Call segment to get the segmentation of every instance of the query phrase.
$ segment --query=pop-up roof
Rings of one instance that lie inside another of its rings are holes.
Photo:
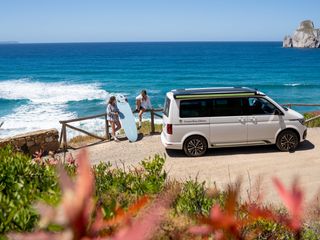
[[[224,97],[228,96],[233,97],[242,96],[246,96],[263,95],[263,94],[253,89],[245,87],[222,87],[220,88],[198,88],[180,89],[176,89],[171,91],[173,94],[174,98],[179,99],[201,98],[212,97]]]

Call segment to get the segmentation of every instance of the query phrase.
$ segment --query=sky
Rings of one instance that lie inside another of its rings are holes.
[[[0,41],[17,41],[25,43],[68,42],[114,42],[147,41],[281,41],[285,35],[292,34],[302,20],[312,19],[317,27],[320,27],[320,0],[0,0]]]

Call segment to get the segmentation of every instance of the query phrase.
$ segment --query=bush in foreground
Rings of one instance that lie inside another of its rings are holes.
[[[286,189],[278,179],[274,178],[274,184],[285,207],[285,211],[280,211],[271,207],[263,206],[260,201],[254,202],[250,201],[244,202],[239,201],[240,184],[230,185],[225,192],[213,191],[205,187],[205,183],[190,180],[184,183],[166,182],[166,174],[163,170],[164,158],[158,156],[153,160],[141,162],[141,168],[127,169],[113,169],[110,164],[101,164],[92,169],[89,163],[86,153],[82,152],[78,159],[78,166],[75,177],[70,178],[65,168],[59,167],[59,177],[63,194],[60,205],[55,209],[42,209],[42,225],[31,233],[15,234],[8,234],[8,238],[19,239],[62,239],[66,240],[95,239],[115,239],[119,240],[128,239],[216,239],[316,239],[318,230],[314,221],[306,226],[304,217],[303,192],[295,181],[290,189]],[[54,231],[48,231],[50,224],[58,224]],[[114,202],[114,207],[109,206]],[[106,214],[108,208],[110,214]]]
[[[0,150],[0,230],[0,234],[9,231],[28,231],[32,230],[38,218],[38,214],[32,206],[32,203],[37,200],[42,200],[53,205],[58,202],[59,194],[59,185],[56,176],[55,168],[51,166],[41,166],[31,161],[31,158],[19,153],[13,152],[12,148],[8,147]]]
[[[104,216],[108,218],[113,217],[116,212],[117,208],[126,208],[131,204],[132,204],[144,195],[151,195],[158,194],[163,189],[167,174],[163,169],[165,161],[165,158],[159,155],[157,155],[152,159],[140,161],[140,167],[126,170],[125,168],[112,168],[112,164],[102,162],[92,168],[95,176],[96,188],[96,196],[103,208]]]

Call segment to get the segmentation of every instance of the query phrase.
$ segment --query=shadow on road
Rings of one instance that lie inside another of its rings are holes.
[[[279,152],[275,145],[266,145],[262,146],[251,146],[241,147],[219,148],[209,149],[204,157],[213,156],[235,155],[238,154],[251,154],[268,153]],[[315,146],[310,141],[306,140],[304,142],[300,143],[299,147],[296,150],[296,152],[312,150]],[[183,151],[177,150],[173,150],[167,149],[166,151],[168,155],[168,156],[173,157],[186,157],[186,156]]]

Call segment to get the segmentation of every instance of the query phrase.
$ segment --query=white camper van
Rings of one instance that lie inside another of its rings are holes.
[[[207,148],[275,144],[280,151],[292,151],[296,149],[301,141],[305,140],[307,133],[307,129],[304,125],[304,117],[299,113],[293,110],[281,106],[263,93],[253,89],[242,87],[238,88],[232,87],[227,87],[223,88],[183,89],[173,90],[167,93],[165,101],[163,119],[163,130],[161,136],[161,140],[166,149],[177,149],[184,150],[185,154],[194,157],[205,155]]]

